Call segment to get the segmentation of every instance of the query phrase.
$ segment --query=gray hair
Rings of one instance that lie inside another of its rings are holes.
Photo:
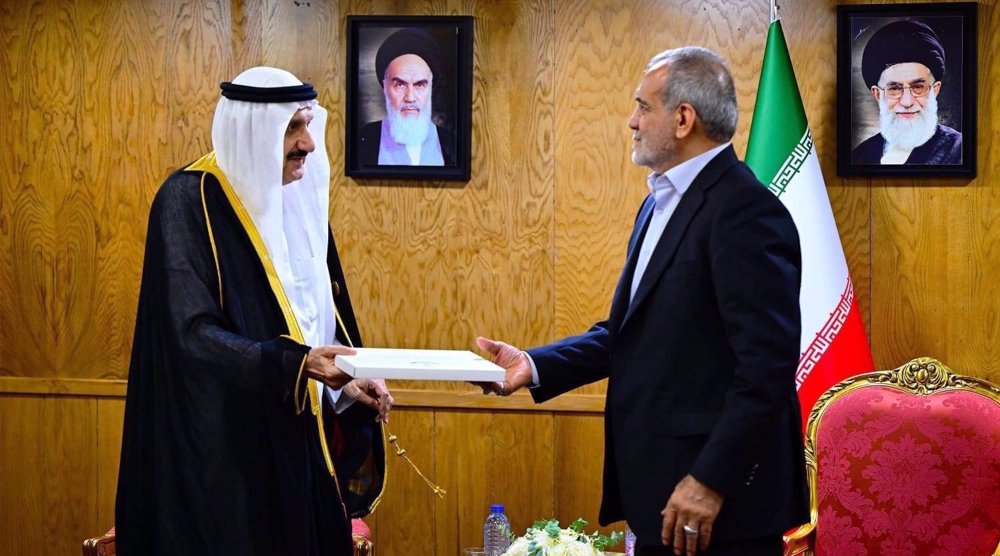
[[[669,69],[667,84],[661,93],[662,102],[671,111],[682,103],[687,103],[694,107],[696,114],[703,125],[708,138],[719,143],[730,141],[735,132],[738,118],[738,110],[734,82],[727,64],[721,57],[707,49],[691,45],[662,52],[653,57],[646,68],[646,72],[666,65]]]

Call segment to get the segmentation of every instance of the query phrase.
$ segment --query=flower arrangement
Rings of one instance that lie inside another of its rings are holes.
[[[601,556],[606,548],[618,544],[624,536],[619,532],[614,532],[609,536],[601,535],[596,532],[588,535],[582,531],[588,523],[582,519],[577,519],[567,528],[561,528],[557,519],[536,521],[524,535],[513,542],[503,556]]]

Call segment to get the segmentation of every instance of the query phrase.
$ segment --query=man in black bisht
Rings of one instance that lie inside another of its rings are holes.
[[[945,52],[937,36],[931,28],[919,22],[905,20],[889,23],[875,32],[866,45],[862,58],[862,76],[880,110],[880,133],[865,140],[852,151],[852,161],[856,164],[921,164],[962,165],[962,133],[939,123],[937,99],[945,77],[946,63]]]
[[[326,111],[316,103],[314,89],[283,70],[260,67],[245,71],[230,83],[223,83],[212,131],[213,151],[168,178],[157,193],[151,209],[129,376],[116,508],[117,548],[121,555],[346,555],[352,553],[350,519],[371,512],[381,496],[386,458],[380,420],[386,419],[392,399],[382,381],[353,379],[334,366],[333,357],[360,345],[359,332],[328,220],[329,166],[324,144]]]

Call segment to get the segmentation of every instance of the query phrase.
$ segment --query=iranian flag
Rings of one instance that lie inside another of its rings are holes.
[[[803,414],[803,429],[812,406],[827,389],[842,379],[875,369],[837,228],[781,26],[773,8],[745,161],[756,175],[783,203],[790,212],[799,232],[802,255],[802,283],[800,297],[802,320],[801,353],[795,379]]]

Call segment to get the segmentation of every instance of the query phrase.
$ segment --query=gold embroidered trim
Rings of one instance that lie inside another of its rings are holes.
[[[294,399],[296,415],[300,415],[305,409],[306,403],[306,399],[300,399],[300,391],[301,381],[303,377],[305,364],[309,354],[304,354],[295,383],[294,390]]]
[[[253,245],[263,266],[272,290],[278,301],[291,337],[299,343],[303,343],[303,337],[299,326],[292,309],[262,238],[253,221],[226,177],[217,166],[216,154],[211,152],[190,165],[186,170],[211,173],[218,181]]]
[[[300,399],[299,394],[301,383],[304,373],[304,369],[308,354],[304,354],[295,383],[294,398],[295,407],[297,416],[304,411],[306,400]],[[290,336],[286,335],[282,335],[281,337],[294,341],[298,342]]]
[[[262,238],[253,221],[226,177],[218,167],[216,153],[213,151],[202,157],[187,167],[186,171],[199,171],[212,174],[218,181],[235,212],[237,217],[247,234],[264,268],[270,286],[281,308],[291,339],[304,345],[303,335]],[[329,474],[337,481],[332,459],[327,448],[319,403],[318,384],[314,379],[308,379],[313,412],[317,419],[322,450]]]
[[[340,492],[339,481],[336,475],[335,469],[326,439],[322,410],[315,414],[317,420],[317,424],[322,452],[330,473],[334,480],[338,493]],[[316,400],[320,399],[317,381],[310,379],[310,394],[314,400]],[[346,507],[341,498],[341,505],[344,511],[345,518],[349,518]],[[313,401],[313,406],[317,404]]]
[[[382,486],[377,497],[373,501],[368,510],[369,513],[373,512],[380,502],[388,481],[388,476],[389,470],[386,437],[387,432],[385,423],[380,427],[383,447],[383,477]],[[354,348],[353,342],[338,311],[336,301],[332,300],[333,307],[336,321],[340,329],[347,341],[349,347]],[[443,497],[444,490],[430,482],[424,477],[418,468],[407,458],[405,458],[421,477],[431,485],[436,494],[440,491],[439,496]],[[395,436],[390,434],[389,441],[395,445]]]
[[[348,343],[348,346],[353,349],[355,347],[351,338],[341,317],[337,308],[336,302],[334,299],[333,304],[332,302],[336,321]]]
[[[219,299],[219,304],[220,310],[224,310],[223,289],[221,275],[221,269],[218,257],[217,247],[214,239],[214,235],[207,207],[205,196],[205,174],[202,174],[200,186],[201,190],[201,200],[205,218],[207,230],[213,255],[213,257],[217,272]]]
[[[373,513],[381,501],[382,495],[384,494],[388,480],[389,469],[388,460],[388,456],[386,448],[386,436],[385,424],[381,423],[380,429],[383,447],[383,474],[382,487],[374,500],[373,500],[368,509],[368,513]]]
[[[264,243],[254,223],[226,177],[218,167],[214,150],[188,166],[185,170],[211,173],[218,181],[252,243],[264,268],[269,283],[282,311],[289,333],[289,338],[303,345],[304,340],[298,323]],[[317,380],[307,379],[313,414],[316,416],[321,448],[328,471],[335,483],[336,488],[340,491],[339,483],[326,439]],[[384,461],[384,473],[382,489],[369,508],[369,512],[373,511],[379,503],[384,492],[388,474],[388,460],[386,448],[385,428],[383,423],[382,434]],[[340,316],[334,300],[333,305],[336,320],[349,344],[353,348],[353,343]],[[298,413],[301,406],[304,411],[304,404],[298,400],[298,388],[306,360],[304,356],[296,384],[296,408]],[[431,483],[436,494],[442,496],[444,491]],[[422,478],[423,476],[413,463],[404,457]],[[341,500],[341,507],[347,517],[346,507]],[[221,273],[220,275],[220,299],[221,297]],[[213,252],[215,248],[213,240]]]

